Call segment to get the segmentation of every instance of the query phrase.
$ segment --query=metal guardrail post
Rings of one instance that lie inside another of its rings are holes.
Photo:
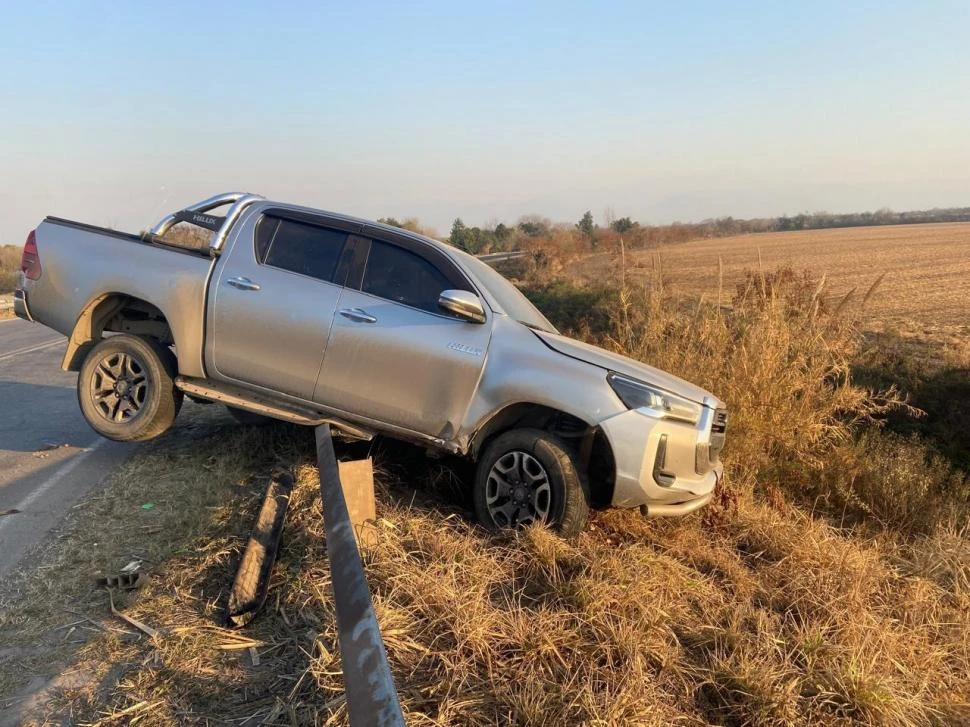
[[[404,727],[404,720],[373,605],[341,485],[329,424],[322,424],[315,429],[322,505],[326,531],[327,552],[330,564],[342,665],[349,717],[352,727],[375,725],[379,727]]]

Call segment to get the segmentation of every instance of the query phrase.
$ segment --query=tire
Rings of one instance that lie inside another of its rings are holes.
[[[576,536],[584,529],[589,513],[589,488],[568,447],[556,435],[538,429],[516,429],[501,434],[488,444],[478,462],[473,493],[475,509],[478,520],[486,527],[493,530],[542,522],[568,539]]]
[[[264,426],[272,423],[275,419],[263,415],[239,408],[226,405],[226,408],[230,415],[240,424],[247,426]]]
[[[82,364],[77,381],[77,392],[80,408],[88,424],[102,436],[117,441],[145,441],[158,436],[171,427],[182,405],[183,393],[175,387],[174,381],[177,374],[177,360],[172,351],[154,339],[121,333],[105,339],[92,348]]]

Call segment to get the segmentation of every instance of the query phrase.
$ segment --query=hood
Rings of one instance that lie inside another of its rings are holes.
[[[697,386],[664,371],[624,356],[607,351],[601,348],[560,335],[533,329],[533,333],[552,349],[560,353],[610,371],[616,372],[658,387],[699,404],[704,404],[705,397],[717,401],[717,397]]]

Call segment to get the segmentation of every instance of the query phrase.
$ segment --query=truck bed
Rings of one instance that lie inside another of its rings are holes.
[[[152,246],[187,254],[209,258],[209,250],[188,247],[167,242],[146,234],[138,235],[67,219],[47,215],[45,222],[88,232],[93,232],[129,242]]]
[[[76,327],[101,301],[126,297],[147,302],[161,311],[171,328],[182,373],[192,376],[203,375],[202,346],[207,285],[214,260],[207,252],[164,243],[151,238],[55,217],[47,217],[34,233],[43,272],[39,280],[25,280],[26,306],[33,319],[69,337]]]

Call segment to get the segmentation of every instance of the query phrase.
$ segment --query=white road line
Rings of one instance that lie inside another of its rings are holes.
[[[60,338],[54,340],[32,346],[27,347],[10,352],[6,354],[0,355],[0,361],[4,361],[19,355],[41,350],[52,347],[53,346],[62,343],[64,339]]]
[[[77,455],[68,460],[45,481],[38,486],[19,503],[13,508],[25,513],[31,505],[61,480],[72,472],[79,464],[105,444],[109,440],[100,438],[89,446],[85,448]],[[15,521],[11,518],[0,519],[0,534],[4,529],[5,525]]]
[[[6,318],[0,319],[0,323],[7,323],[21,320],[20,318],[14,317],[12,318]]]

